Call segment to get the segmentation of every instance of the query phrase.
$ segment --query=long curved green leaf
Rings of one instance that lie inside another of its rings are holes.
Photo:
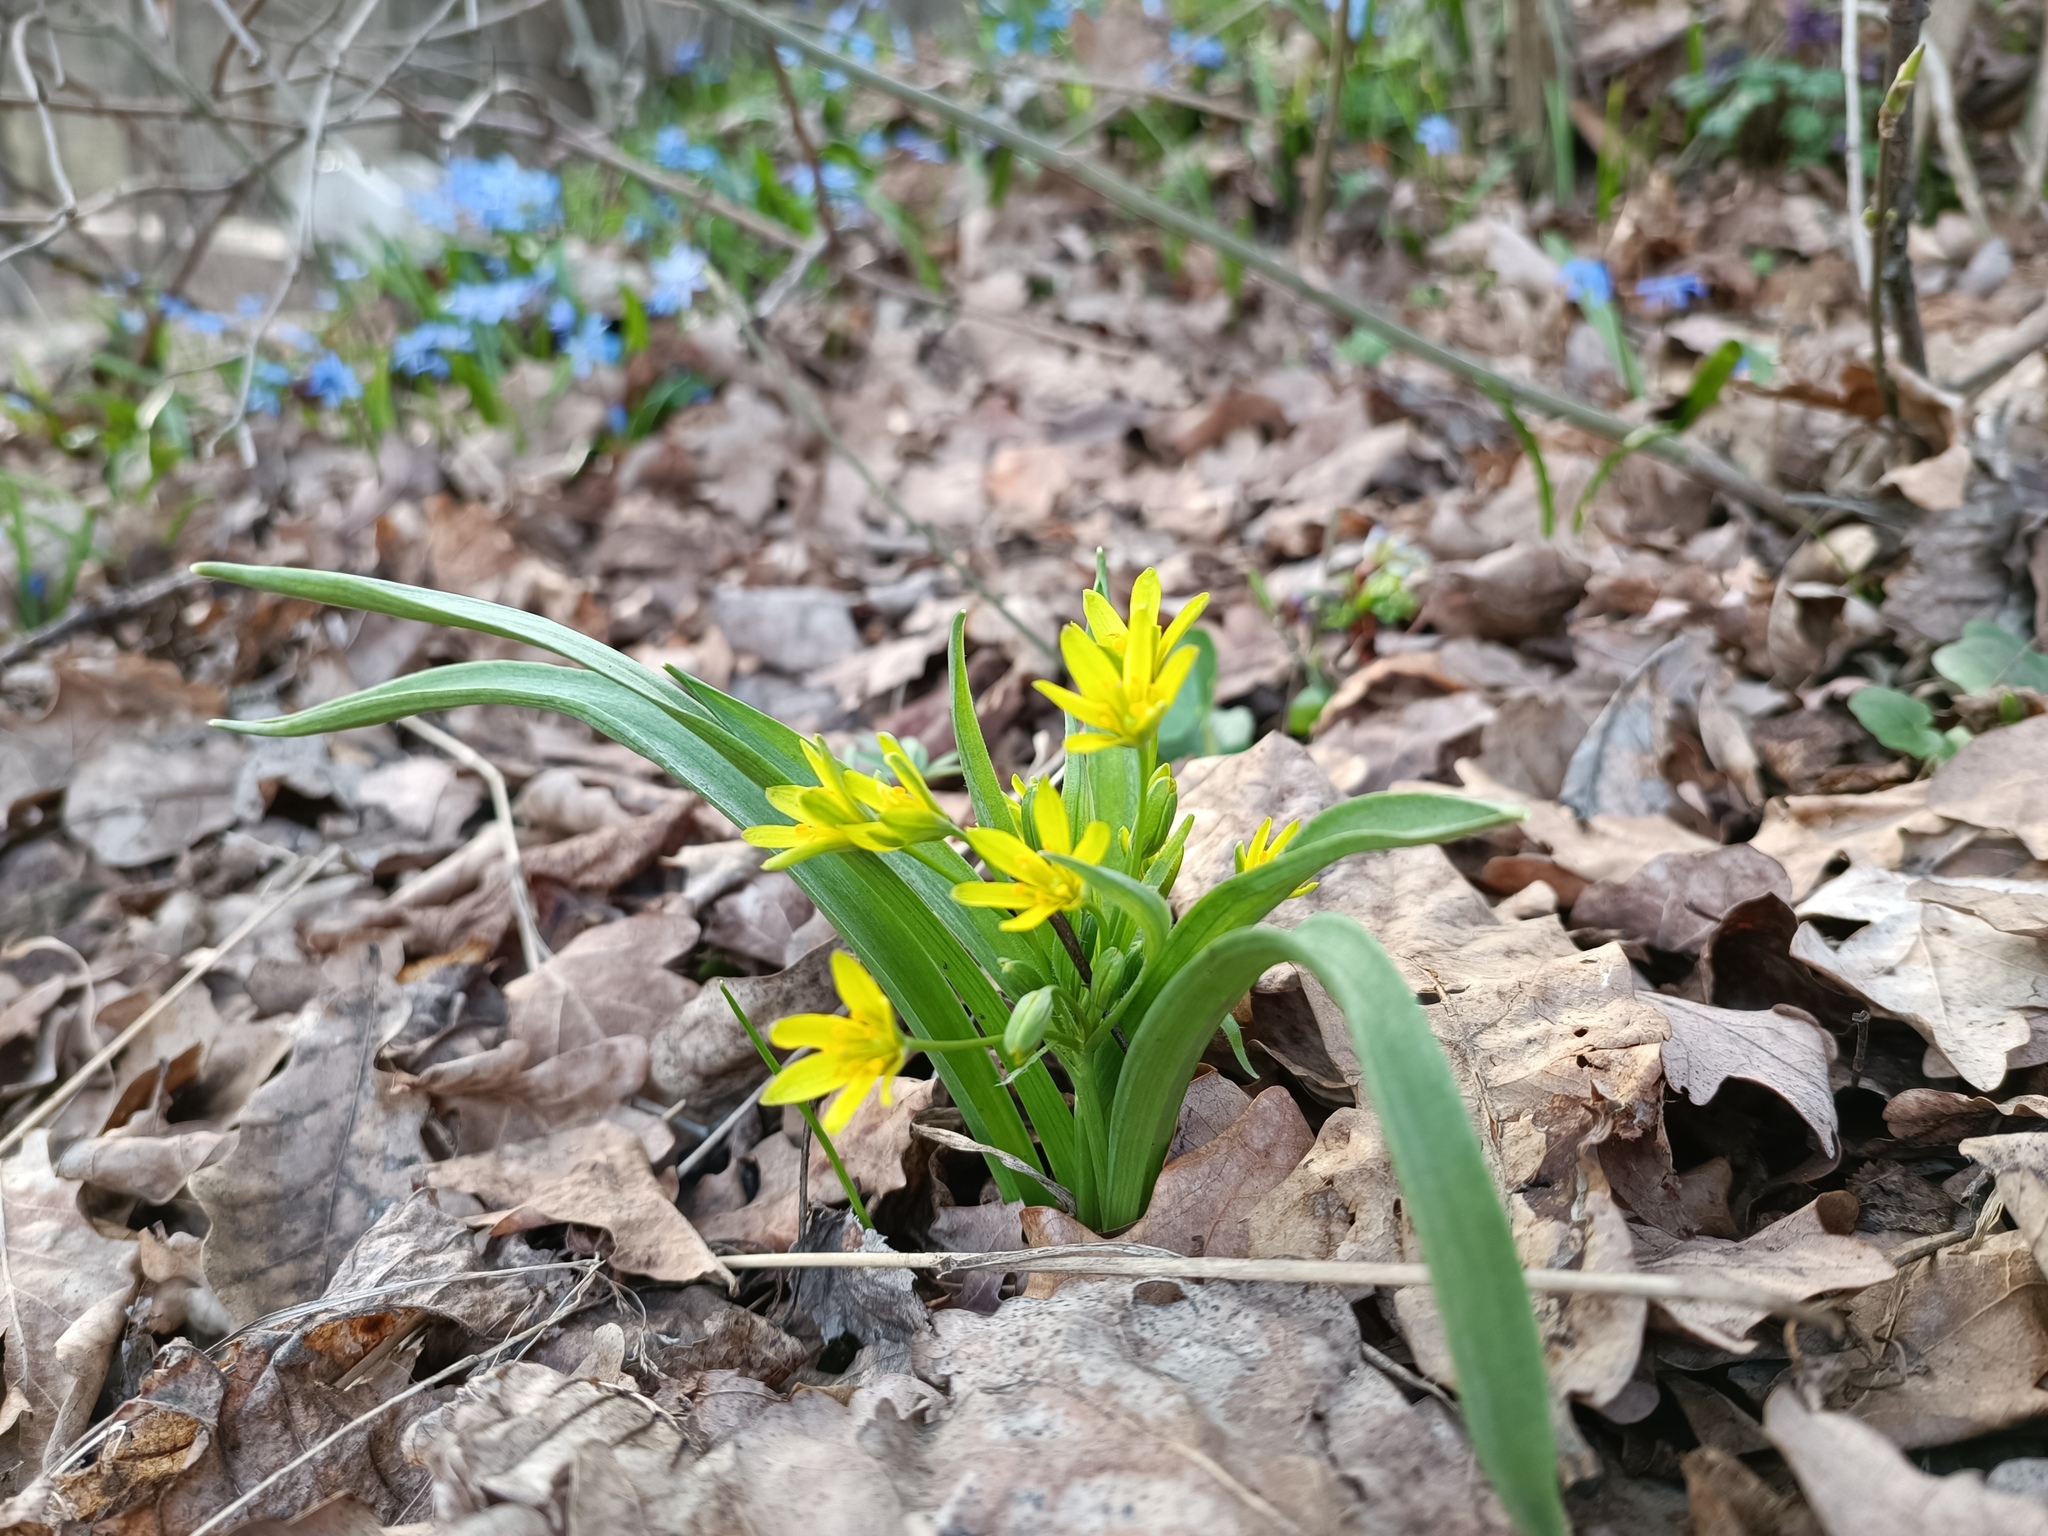
[[[976,715],[967,673],[964,636],[966,615],[963,611],[954,617],[949,643],[948,660],[952,723],[957,751],[978,826],[1017,835],[1021,832],[1003,789]]]
[[[747,777],[704,738],[727,733],[713,720],[670,716],[614,681],[591,672],[539,663],[481,662],[432,669],[278,720],[221,723],[246,735],[297,736],[358,727],[472,703],[500,703],[567,713],[638,753],[702,795],[735,825],[754,825],[772,816],[761,784]],[[931,909],[882,859],[834,853],[807,860],[790,873],[902,1010],[914,1033],[938,1039],[999,1038],[1009,1009],[985,973]],[[933,1061],[978,1139],[1032,1163],[1038,1155],[1012,1096],[1000,1085],[994,1064],[980,1053],[935,1054]],[[1035,1113],[1046,1112],[1041,1140],[1071,1158],[1071,1133],[1064,1119],[1050,1117],[1059,1095],[1041,1066],[1044,1082],[1030,1085]],[[1051,1198],[1026,1186],[1014,1172],[991,1162],[991,1171],[1006,1198]]]
[[[1568,1529],[1559,1493],[1542,1347],[1509,1225],[1472,1124],[1443,1055],[1411,990],[1383,949],[1353,919],[1320,913],[1289,932],[1259,925],[1223,936],[1172,978],[1141,1025],[1120,1076],[1110,1126],[1109,1165],[1102,1195],[1106,1230],[1140,1215],[1172,1131],[1182,1090],[1218,1022],[1268,967],[1291,961],[1316,975],[1342,1010],[1359,1059],[1364,1094],[1380,1120],[1408,1214],[1420,1240],[1456,1370],[1462,1410],[1477,1455],[1518,1527],[1533,1536],[1562,1536]]]
[[[1310,820],[1278,858],[1220,882],[1195,902],[1174,928],[1167,945],[1131,994],[1123,1013],[1143,1020],[1160,990],[1180,967],[1228,932],[1261,920],[1294,890],[1340,858],[1364,851],[1451,841],[1521,818],[1520,808],[1430,792],[1383,792],[1344,800]]]

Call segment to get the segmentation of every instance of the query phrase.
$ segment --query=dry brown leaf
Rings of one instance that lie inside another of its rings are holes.
[[[1825,871],[1838,859],[1890,869],[1898,869],[1904,858],[1903,836],[1914,831],[1938,831],[1948,823],[1928,808],[1930,781],[1924,780],[1862,794],[1794,796],[1768,802],[1762,825],[1750,845],[1778,860],[1791,878],[1796,899],[1802,899],[1819,885]]]
[[[376,1052],[405,1024],[410,1004],[381,983],[310,1005],[284,1071],[255,1091],[240,1115],[238,1145],[225,1159],[192,1175],[191,1189],[211,1220],[206,1242],[206,1277],[239,1326],[284,1306],[318,1295],[356,1240],[388,1205],[410,1193],[412,1170],[426,1159],[418,1131],[428,1109],[424,1096],[404,1091],[373,1065]]]
[[[80,763],[119,739],[142,736],[172,722],[207,718],[221,714],[225,703],[218,686],[186,682],[174,663],[121,652],[110,655],[59,655],[51,664],[56,697],[39,719],[0,709],[0,817],[10,817],[18,801],[66,788]]]
[[[1792,1469],[1827,1536],[1921,1536],[1938,1531],[1970,1532],[1972,1536],[2048,1536],[2048,1510],[2035,1500],[1989,1491],[1974,1470],[1937,1478],[1921,1472],[1881,1434],[1845,1414],[1811,1411],[1788,1386],[1773,1393],[1765,1406],[1764,1427]]]
[[[1315,1141],[1289,1091],[1274,1086],[1259,1093],[1227,1129],[1162,1167],[1145,1214],[1128,1234],[1129,1240],[1195,1256],[1243,1257],[1249,1254],[1249,1222],[1261,1200],[1291,1175]]]
[[[612,1264],[621,1271],[679,1283],[712,1276],[731,1283],[731,1277],[656,1183],[640,1140],[615,1125],[598,1124],[435,1164],[422,1171],[425,1182],[435,1188],[464,1191],[505,1212],[493,1230],[500,1232],[520,1231],[557,1222],[572,1222],[608,1230],[613,1238]]]
[[[865,1197],[871,1201],[906,1186],[904,1160],[912,1141],[912,1123],[931,1107],[939,1080],[898,1077],[891,1084],[893,1104],[884,1104],[879,1093],[871,1093],[858,1108],[848,1125],[832,1138],[846,1170]],[[814,1203],[837,1203],[842,1197],[840,1186],[821,1145],[813,1140],[808,1178],[810,1197]]]
[[[786,873],[772,870],[719,900],[708,914],[703,935],[708,944],[774,966],[787,969],[832,935],[833,931]]]
[[[1732,908],[1763,895],[1774,894],[1790,902],[1792,896],[1789,878],[1777,862],[1748,845],[1738,844],[1694,854],[1665,854],[1652,860],[1623,882],[1600,881],[1586,887],[1572,907],[1572,927],[1610,930],[1655,950],[1674,955],[1697,955],[1722,919]]]
[[[1401,1197],[1377,1118],[1369,1108],[1344,1107],[1333,1111],[1293,1173],[1265,1195],[1249,1217],[1247,1256],[1398,1262],[1402,1258]]]
[[[1251,1102],[1251,1096],[1234,1082],[1205,1063],[1198,1067],[1184,1094],[1166,1157],[1168,1162],[1200,1146],[1220,1134],[1239,1118]]]
[[[553,880],[578,890],[608,892],[645,872],[663,855],[680,846],[695,802],[694,796],[677,795],[663,809],[521,852],[522,865],[529,880]]]
[[[585,930],[538,969],[505,985],[509,1038],[526,1044],[532,1066],[560,1053],[624,1035],[649,1040],[698,994],[697,984],[669,968],[697,943],[700,925],[687,912],[654,909]]]
[[[2048,1132],[2024,1132],[2013,1134],[1977,1137],[1959,1142],[1958,1151],[1995,1174],[1998,1194],[2019,1233],[2026,1239],[2038,1263],[2048,1272]]]
[[[164,1134],[158,1129],[139,1130],[133,1123],[114,1132],[69,1145],[55,1164],[59,1177],[90,1183],[108,1191],[152,1204],[168,1204],[195,1172],[219,1160],[232,1148],[236,1133],[184,1127],[176,1134]]]
[[[1794,1299],[1806,1299],[1825,1292],[1862,1289],[1890,1279],[1896,1271],[1880,1250],[1862,1239],[1837,1233],[1823,1224],[1823,1202],[1813,1202],[1739,1242],[1703,1236],[1679,1241],[1648,1228],[1636,1228],[1638,1266],[1651,1274],[1707,1274],[1757,1285]],[[1680,1330],[1729,1353],[1749,1354],[1756,1346],[1747,1333],[1768,1315],[1765,1309],[1741,1303],[1701,1300],[1671,1300],[1658,1303],[1658,1311]]]
[[[34,1130],[0,1168],[0,1347],[8,1403],[0,1412],[0,1428],[15,1427],[19,1456],[31,1472],[42,1466],[46,1448],[60,1452],[88,1425],[111,1350],[125,1323],[123,1310],[136,1291],[137,1251],[133,1243],[103,1237],[78,1208],[78,1186],[52,1172],[47,1130]]]
[[[1914,464],[1890,470],[1879,481],[1880,485],[1896,489],[1915,505],[1932,512],[1949,512],[1964,506],[1965,490],[1972,466],[1972,454],[1967,442],[1957,441],[1940,454]]]
[[[1682,1458],[1693,1536],[1820,1536],[1811,1512],[1793,1495],[1777,1492],[1726,1447],[1705,1444]],[[1769,1442],[1758,1429],[1754,1449],[1769,1449]]]
[[[1973,738],[1940,770],[1926,790],[1927,809],[1951,819],[2017,836],[2035,859],[2048,859],[2048,797],[2041,793],[2041,764],[2048,751],[2048,716],[2036,716]]]
[[[721,978],[688,1001],[652,1039],[651,1077],[666,1102],[684,1099],[700,1110],[744,1092],[761,1076],[761,1059],[724,996],[727,990],[763,1035],[776,1020],[798,1013],[836,1011],[839,1005],[828,966],[833,943],[821,942],[787,968],[766,976]]]
[[[399,828],[440,848],[452,844],[483,802],[484,790],[474,777],[466,776],[448,759],[430,756],[410,756],[382,766],[363,776],[356,789],[356,800],[365,807],[384,811]]]
[[[202,728],[162,736],[116,741],[78,767],[65,800],[65,826],[103,861],[116,868],[134,868],[180,853],[205,837],[231,826],[239,819],[234,791],[250,752],[237,738]]]
[[[1905,893],[1909,899],[1930,902],[1970,913],[2004,933],[2037,939],[2048,939],[2048,882],[1987,877],[1982,877],[1965,882],[1938,880],[1916,880]]]
[[[1833,944],[1810,922],[1800,927],[1791,954],[1860,994],[1875,1009],[1913,1025],[1974,1087],[1993,1088],[2006,1076],[2009,1055],[2030,1043],[2032,1020],[2048,1013],[2048,942],[2004,933],[1970,914],[1908,897],[1910,877],[1863,865],[1814,892],[1795,909],[1802,918],[1822,917],[1865,924],[1839,944]]]
[[[1827,1156],[1836,1154],[1837,1120],[1829,1069],[1835,1055],[1834,1039],[1805,1011],[1785,1005],[1766,1012],[1742,1012],[1661,994],[1647,994],[1645,999],[1664,1014],[1672,1035],[1663,1048],[1664,1073],[1671,1086],[1697,1104],[1707,1105],[1729,1077],[1763,1084],[1797,1111],[1811,1129]]]
[[[1568,808],[1552,801],[1535,798],[1491,777],[1474,761],[1461,761],[1456,769],[1466,791],[1483,798],[1521,805],[1526,813],[1521,828],[1525,836],[1549,851],[1557,863],[1585,881],[1625,881],[1658,856],[1712,851],[1716,844],[1662,816],[1627,816],[1597,815],[1584,821]]]

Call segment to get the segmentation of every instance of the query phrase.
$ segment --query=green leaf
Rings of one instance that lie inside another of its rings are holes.
[[[996,771],[976,715],[965,660],[964,639],[965,611],[955,614],[949,644],[949,676],[952,719],[956,748],[978,826],[1018,835],[1020,830]]]
[[[1934,729],[1932,709],[1923,701],[1893,688],[1873,686],[1859,689],[1847,700],[1850,710],[1881,744],[1895,751],[1926,760],[1943,761],[1952,755],[1971,734],[1959,726],[1946,733]]]
[[[1636,452],[1654,442],[1676,436],[1677,430],[1668,423],[1651,423],[1630,433],[1615,450],[1604,457],[1582,492],[1574,508],[1572,523],[1574,530],[1583,529],[1586,513],[1605,482],[1618,467]]]
[[[1305,739],[1312,731],[1323,710],[1334,693],[1334,688],[1327,678],[1315,673],[1290,701],[1287,710],[1286,728],[1289,735]]]
[[[1931,660],[1939,674],[1962,694],[1984,693],[1998,687],[2019,688],[2048,692],[2048,656],[2033,649],[2029,642],[1988,621],[1972,620],[1965,624],[1962,639],[1936,649]]]
[[[1679,430],[1689,429],[1716,403],[1723,389],[1744,359],[1746,348],[1738,339],[1726,340],[1699,364],[1676,419]]]
[[[1456,1083],[1413,993],[1385,952],[1354,920],[1318,913],[1290,932],[1262,926],[1239,930],[1211,944],[1164,989],[1133,1035],[1109,1119],[1109,1164],[1102,1199],[1108,1229],[1141,1215],[1174,1125],[1184,1087],[1216,1025],[1267,968],[1290,961],[1315,974],[1342,1010],[1360,1063],[1362,1092],[1380,1120],[1408,1216],[1421,1243],[1456,1370],[1461,1407],[1476,1454],[1520,1531],[1560,1536],[1568,1530],[1559,1492],[1542,1347],[1510,1228]]]
[[[621,307],[622,353],[629,358],[646,351],[650,337],[648,313],[640,297],[629,287],[621,286],[619,293]]]
[[[1046,852],[1047,859],[1074,874],[1081,876],[1100,898],[1133,921],[1144,938],[1146,958],[1153,959],[1165,953],[1172,921],[1170,911],[1161,894],[1141,881],[1106,866],[1089,864],[1070,856]]]
[[[1541,447],[1533,432],[1504,392],[1492,396],[1530,461],[1537,485],[1540,513],[1540,532],[1546,540],[1554,534],[1556,519],[1555,494]]]

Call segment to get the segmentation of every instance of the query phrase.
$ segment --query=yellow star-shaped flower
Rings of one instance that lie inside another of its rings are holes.
[[[1283,852],[1299,830],[1299,821],[1289,821],[1276,836],[1272,832],[1272,819],[1269,815],[1263,820],[1248,843],[1236,846],[1234,850],[1235,870],[1240,874],[1271,862]],[[1291,898],[1303,896],[1314,890],[1320,882],[1309,881],[1289,892]]]
[[[810,1047],[814,1053],[782,1067],[761,1097],[769,1105],[804,1102],[837,1092],[820,1121],[828,1135],[843,1129],[878,1081],[883,1104],[891,1104],[893,1081],[907,1059],[911,1048],[896,1026],[894,1008],[873,978],[851,954],[837,950],[831,957],[832,976],[848,1014],[797,1014],[774,1023],[769,1036],[775,1045],[785,1047]]]
[[[1072,837],[1066,811],[1057,788],[1041,782],[1028,802],[1040,846],[1036,849],[1015,835],[999,830],[972,828],[962,834],[988,866],[1009,877],[1009,882],[969,881],[955,885],[952,895],[963,905],[1007,909],[1017,914],[1000,925],[1005,932],[1035,929],[1057,913],[1077,910],[1082,904],[1087,890],[1083,878],[1045,857],[1046,851],[1093,864],[1100,862],[1110,846],[1111,830],[1103,821],[1090,822],[1077,841]]]
[[[819,782],[815,785],[776,785],[765,791],[768,802],[794,824],[762,824],[745,830],[741,836],[752,845],[781,850],[763,864],[767,870],[782,869],[824,853],[859,849],[880,853],[951,836],[955,829],[894,737],[880,736],[884,760],[901,783],[893,785],[840,764],[820,740],[800,743],[805,758]]]
[[[1156,569],[1148,568],[1134,583],[1131,600],[1131,613],[1128,624],[1116,611],[1113,605],[1092,587],[1082,593],[1089,637],[1120,665],[1125,655],[1130,630],[1138,628],[1150,629],[1155,635],[1153,650],[1155,664],[1170,656],[1208,605],[1209,593],[1198,594],[1184,605],[1170,624],[1162,629],[1158,622],[1162,598],[1161,585]]]
[[[1168,627],[1158,623],[1161,594],[1157,572],[1148,568],[1134,584],[1129,622],[1118,616],[1113,606],[1092,589],[1083,595],[1089,628],[1069,624],[1061,634],[1061,652],[1076,688],[1070,689],[1041,680],[1036,687],[1089,730],[1068,737],[1067,750],[1081,754],[1115,746],[1144,747],[1168,712],[1195,663],[1196,650],[1179,644],[1208,601],[1205,593],[1187,603]]]

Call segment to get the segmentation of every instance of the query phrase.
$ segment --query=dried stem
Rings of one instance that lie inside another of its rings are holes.
[[[1907,367],[1924,376],[1927,370],[1925,345],[1907,246],[1916,200],[1910,112],[1906,110],[1920,55],[1920,31],[1927,12],[1926,0],[1889,0],[1885,78],[1891,82],[1879,119],[1880,147],[1875,225],[1873,231],[1874,287],[1882,294],[1882,323],[1895,342],[1898,356]],[[1887,403],[1888,414],[1896,415],[1895,401]]]
[[[1324,111],[1319,124],[1312,165],[1308,202],[1304,212],[1301,238],[1304,254],[1320,249],[1328,204],[1329,184],[1335,144],[1341,127],[1343,90],[1350,62],[1351,45],[1348,8],[1343,6],[1327,13],[1332,38],[1326,49],[1327,64]]]
[[[549,956],[540,938],[525,880],[506,783],[502,772],[492,763],[456,737],[424,721],[407,718],[397,723],[482,777],[489,790],[507,868],[511,896],[525,964],[529,972],[537,971]]]
[[[814,198],[820,227],[825,233],[828,260],[836,265],[839,252],[839,240],[824,179],[824,167],[813,139],[804,120],[802,110],[782,60],[772,46],[768,51],[768,58],[802,155],[811,173]]]

